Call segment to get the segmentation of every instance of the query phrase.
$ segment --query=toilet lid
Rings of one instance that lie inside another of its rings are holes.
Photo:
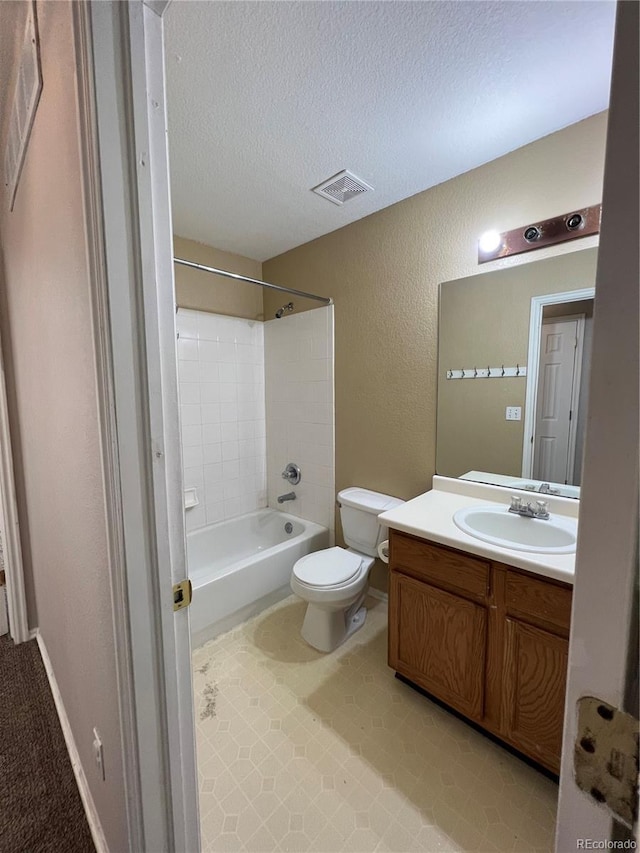
[[[362,558],[351,552],[337,546],[332,548],[326,549],[307,555],[296,562],[293,569],[293,573],[298,580],[310,586],[321,587],[333,586],[345,583],[354,577],[358,572],[362,564]]]

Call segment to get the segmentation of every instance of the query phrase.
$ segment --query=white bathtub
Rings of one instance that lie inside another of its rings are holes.
[[[293,565],[302,556],[329,546],[329,530],[319,525],[272,509],[263,509],[190,532],[187,536],[187,557],[189,574],[193,589],[193,598],[190,610],[191,636],[194,647],[239,624],[290,593],[289,582]],[[292,525],[290,534],[284,529],[287,524]]]

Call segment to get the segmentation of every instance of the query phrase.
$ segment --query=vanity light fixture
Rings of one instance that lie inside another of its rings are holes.
[[[502,233],[489,231],[482,235],[478,243],[478,260],[479,264],[571,240],[600,233],[601,205],[599,204],[570,212],[554,218],[534,223]]]

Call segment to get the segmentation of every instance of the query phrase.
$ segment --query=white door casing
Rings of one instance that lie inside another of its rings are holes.
[[[560,317],[550,321],[544,321],[542,327],[538,386],[535,416],[533,478],[542,481],[573,484],[577,415],[584,333],[584,315],[577,317]]]
[[[103,221],[107,315],[104,319],[111,363],[102,367],[111,374],[122,547],[122,587],[115,627],[121,688],[130,688],[123,702],[130,727],[123,737],[131,853],[200,850],[188,609],[173,612],[172,584],[187,575],[179,433],[172,241],[167,150],[162,13],[166,4],[122,3],[91,2],[92,61],[99,158],[99,194]]]

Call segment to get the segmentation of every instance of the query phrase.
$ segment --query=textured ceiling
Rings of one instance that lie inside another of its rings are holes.
[[[261,261],[329,232],[604,109],[608,106],[615,3],[545,0],[538,2],[403,2],[246,2],[176,2],[166,12],[166,53],[174,229],[177,234]],[[311,187],[347,168],[376,189],[339,207],[310,192]]]

